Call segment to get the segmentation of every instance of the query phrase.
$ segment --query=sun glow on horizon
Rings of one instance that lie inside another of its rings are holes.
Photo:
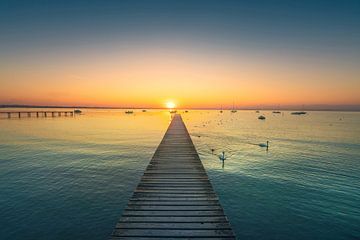
[[[166,108],[170,109],[174,109],[176,106],[177,105],[173,102],[171,101],[167,101],[169,102],[166,102]]]

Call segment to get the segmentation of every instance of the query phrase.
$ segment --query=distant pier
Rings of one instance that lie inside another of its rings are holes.
[[[162,140],[144,173],[139,184],[137,186],[111,236],[111,239],[186,239],[192,238],[203,239],[236,239],[233,232],[210,182],[181,116],[177,114],[174,117]]]
[[[74,111],[6,111],[8,112],[2,111],[4,112],[0,112],[0,116],[2,117],[13,118],[32,117],[38,117],[36,118],[43,117],[51,117],[70,116],[74,116]]]

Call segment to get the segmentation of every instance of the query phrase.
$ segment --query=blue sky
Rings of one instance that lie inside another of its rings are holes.
[[[100,41],[104,40],[108,43],[134,38],[153,39],[165,39],[170,36],[190,40],[194,39],[232,46],[249,44],[259,47],[283,48],[316,51],[329,51],[338,54],[348,54],[353,56],[360,53],[360,1],[212,1],[62,1],[0,1],[0,12],[1,48],[9,50],[19,48],[34,47],[44,44],[54,44],[66,45]]]

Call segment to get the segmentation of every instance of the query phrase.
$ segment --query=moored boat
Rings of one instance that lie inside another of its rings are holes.
[[[303,115],[308,113],[303,111],[299,111],[297,112],[293,112],[290,114],[295,115]]]

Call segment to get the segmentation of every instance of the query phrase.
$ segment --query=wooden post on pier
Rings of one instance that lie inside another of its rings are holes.
[[[2,116],[1,114],[3,114],[9,118],[13,117],[13,113],[14,114],[20,118],[25,115],[26,116],[30,118],[36,115],[37,118],[41,117],[39,116],[48,117],[48,114],[51,114],[52,117],[61,116],[75,116],[74,112],[72,111],[15,111],[1,112],[0,110],[0,117]]]
[[[233,232],[215,193],[184,123],[180,115],[175,115],[166,133],[152,158],[130,200],[112,234],[112,239],[188,239],[192,238],[203,239],[235,239]]]

